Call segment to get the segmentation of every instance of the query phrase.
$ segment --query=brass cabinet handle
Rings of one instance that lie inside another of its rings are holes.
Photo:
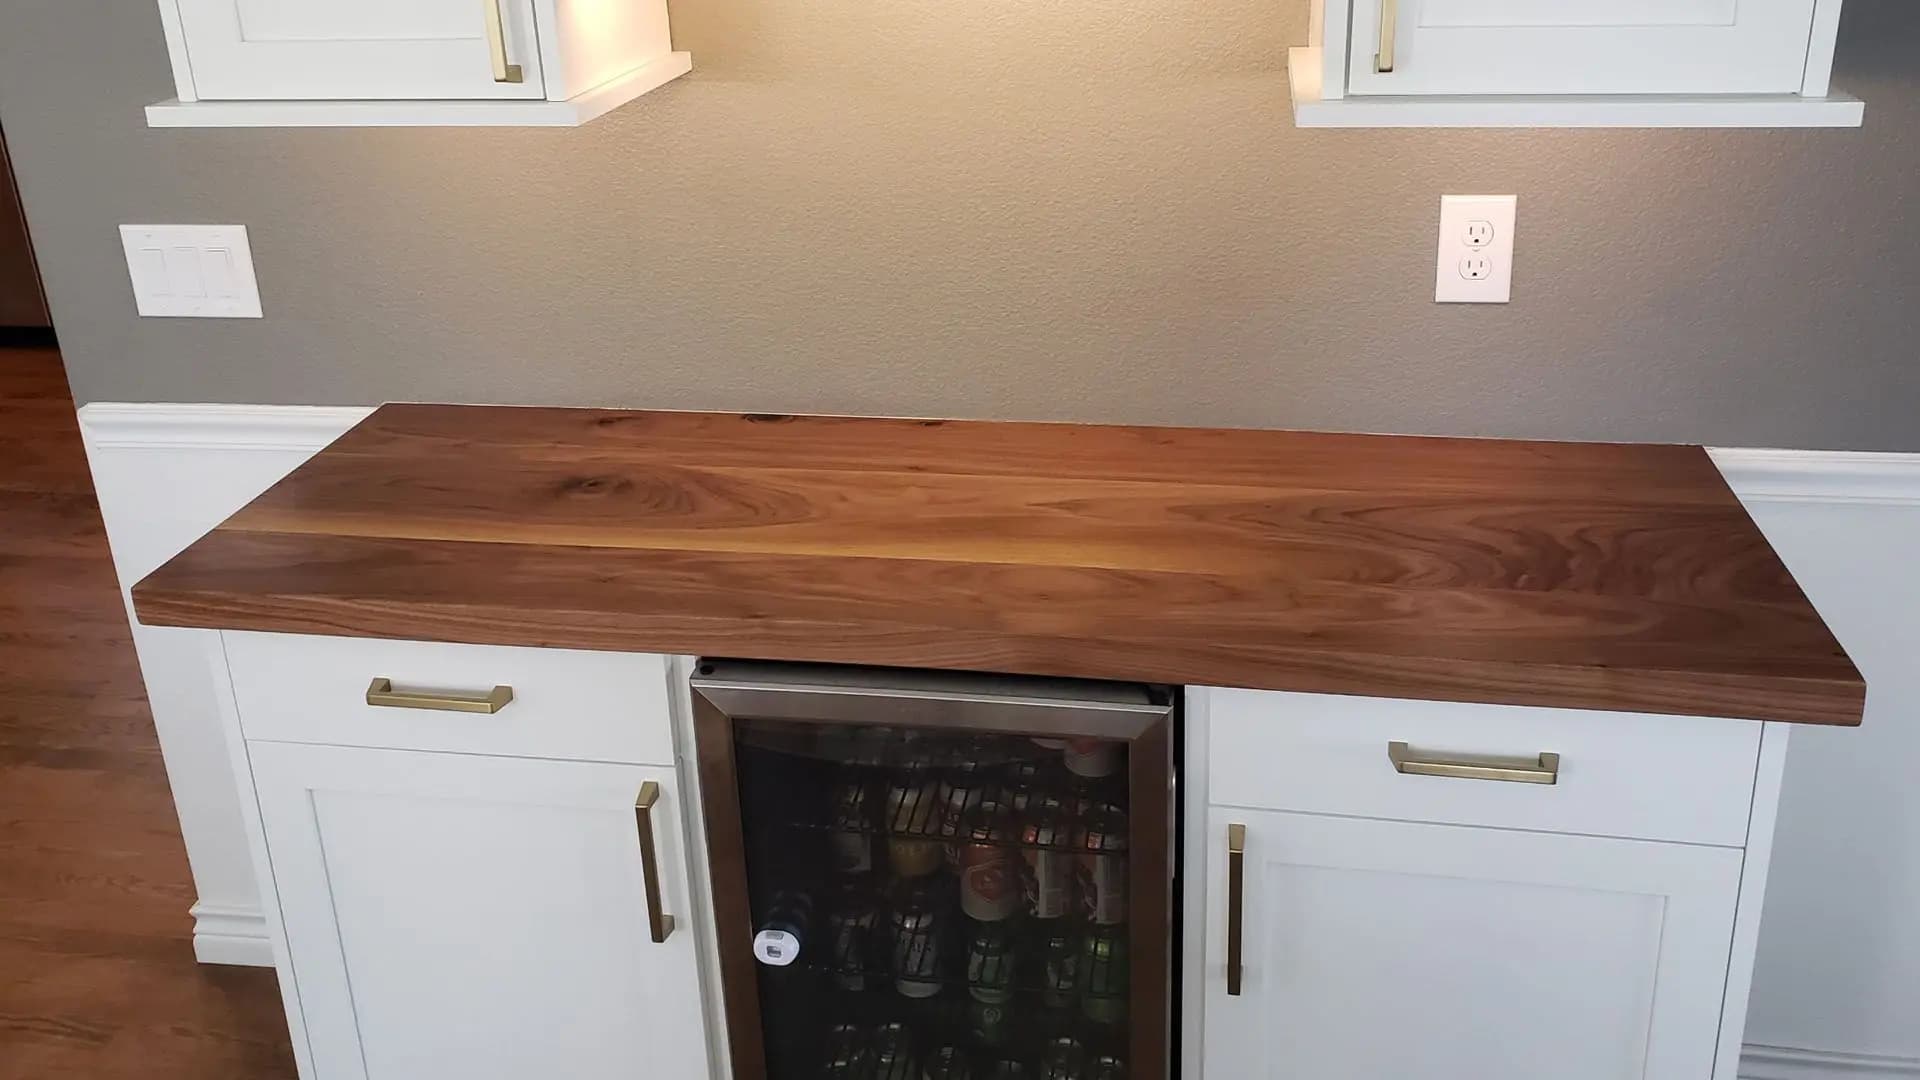
[[[501,6],[504,0],[482,0],[485,13],[487,34],[492,64],[493,80],[498,83],[521,83],[525,80],[521,65],[509,63],[506,49],[503,11]]]
[[[649,780],[642,783],[634,808],[640,847],[651,940],[656,943],[664,943],[674,927],[673,916],[663,913],[657,867],[657,855],[651,819],[651,813],[660,795],[660,788],[657,782]]]
[[[497,713],[514,699],[511,686],[497,685],[484,694],[471,695],[395,691],[389,678],[379,677],[372,680],[366,692],[365,701],[369,706],[408,708],[488,714]]]
[[[1398,15],[1398,0],[1380,0],[1379,21],[1375,70],[1379,73],[1393,73],[1395,65],[1395,52]]]
[[[1240,997],[1242,990],[1242,944],[1244,859],[1246,828],[1244,824],[1228,824],[1228,908],[1226,930],[1226,971],[1227,995]]]
[[[1554,785],[1557,781],[1561,755],[1543,751],[1534,759],[1493,756],[1465,756],[1426,754],[1416,757],[1407,742],[1393,741],[1388,744],[1388,758],[1397,772],[1404,774]]]

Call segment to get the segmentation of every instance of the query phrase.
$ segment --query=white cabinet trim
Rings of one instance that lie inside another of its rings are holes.
[[[145,107],[149,128],[217,127],[502,126],[577,126],[600,116],[692,70],[690,52],[672,52],[567,100],[450,101],[444,100],[394,101],[367,100],[259,101],[192,101],[182,98],[170,99]]]

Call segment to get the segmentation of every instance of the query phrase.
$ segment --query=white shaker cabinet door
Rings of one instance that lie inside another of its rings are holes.
[[[710,1074],[692,929],[684,919],[658,944],[652,939],[636,798],[648,780],[660,785],[650,821],[664,912],[684,915],[688,892],[673,770],[640,766],[257,742],[248,744],[268,848],[317,1080],[418,1080],[429,1077],[493,1080],[564,1077],[574,1080],[630,1080],[635,1076],[702,1077]]]
[[[1799,93],[1805,71],[1815,0],[1353,0],[1348,87],[1353,94],[1431,94],[1474,95]],[[1377,69],[1388,65],[1381,16],[1394,13],[1390,72]]]
[[[544,99],[532,0],[166,0],[177,5],[197,95],[205,99]],[[498,3],[506,59],[521,68],[519,82],[496,81],[488,29],[490,5]]]
[[[1208,1080],[1706,1080],[1712,1073],[1743,853],[1727,848],[1214,807],[1209,822],[1204,1065]],[[1243,824],[1240,993],[1228,994],[1229,825]]]

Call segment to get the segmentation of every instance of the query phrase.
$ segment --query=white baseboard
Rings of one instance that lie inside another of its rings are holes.
[[[1713,448],[1709,452],[1729,484],[1744,502],[1775,502],[1836,503],[1867,505],[1920,505],[1920,454]]]
[[[1747,1044],[1743,1049],[1739,1075],[1742,1080],[1867,1080],[1871,1078],[1920,1077],[1920,1058],[1859,1054]]]
[[[196,959],[201,963],[264,967],[274,967],[274,957],[264,915],[258,905],[250,907],[225,907],[198,902],[189,910],[194,920],[193,942]]]

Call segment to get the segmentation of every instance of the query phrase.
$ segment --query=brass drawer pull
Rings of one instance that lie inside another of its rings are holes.
[[[482,0],[486,21],[486,29],[491,59],[493,80],[497,83],[523,83],[524,77],[521,65],[508,63],[505,39],[504,18],[501,6],[504,0]]]
[[[1244,861],[1246,826],[1242,824],[1228,824],[1228,907],[1226,933],[1226,971],[1227,995],[1240,997],[1242,990],[1242,944]]]
[[[398,691],[394,690],[390,678],[379,677],[372,680],[366,692],[365,701],[370,706],[406,708],[488,714],[497,713],[513,700],[513,691],[510,686],[498,685],[488,692],[477,695]]]
[[[1407,742],[1393,741],[1388,744],[1388,758],[1397,772],[1404,774],[1554,785],[1557,781],[1560,754],[1542,751],[1535,759],[1494,756],[1471,756],[1426,754],[1416,757]]]
[[[1377,73],[1393,73],[1395,66],[1396,36],[1398,16],[1398,0],[1380,0],[1379,21],[1375,67]]]
[[[650,935],[653,943],[663,943],[674,929],[673,916],[663,913],[657,867],[657,855],[651,817],[651,812],[661,793],[657,781],[644,781],[635,802],[635,815],[640,847]]]

